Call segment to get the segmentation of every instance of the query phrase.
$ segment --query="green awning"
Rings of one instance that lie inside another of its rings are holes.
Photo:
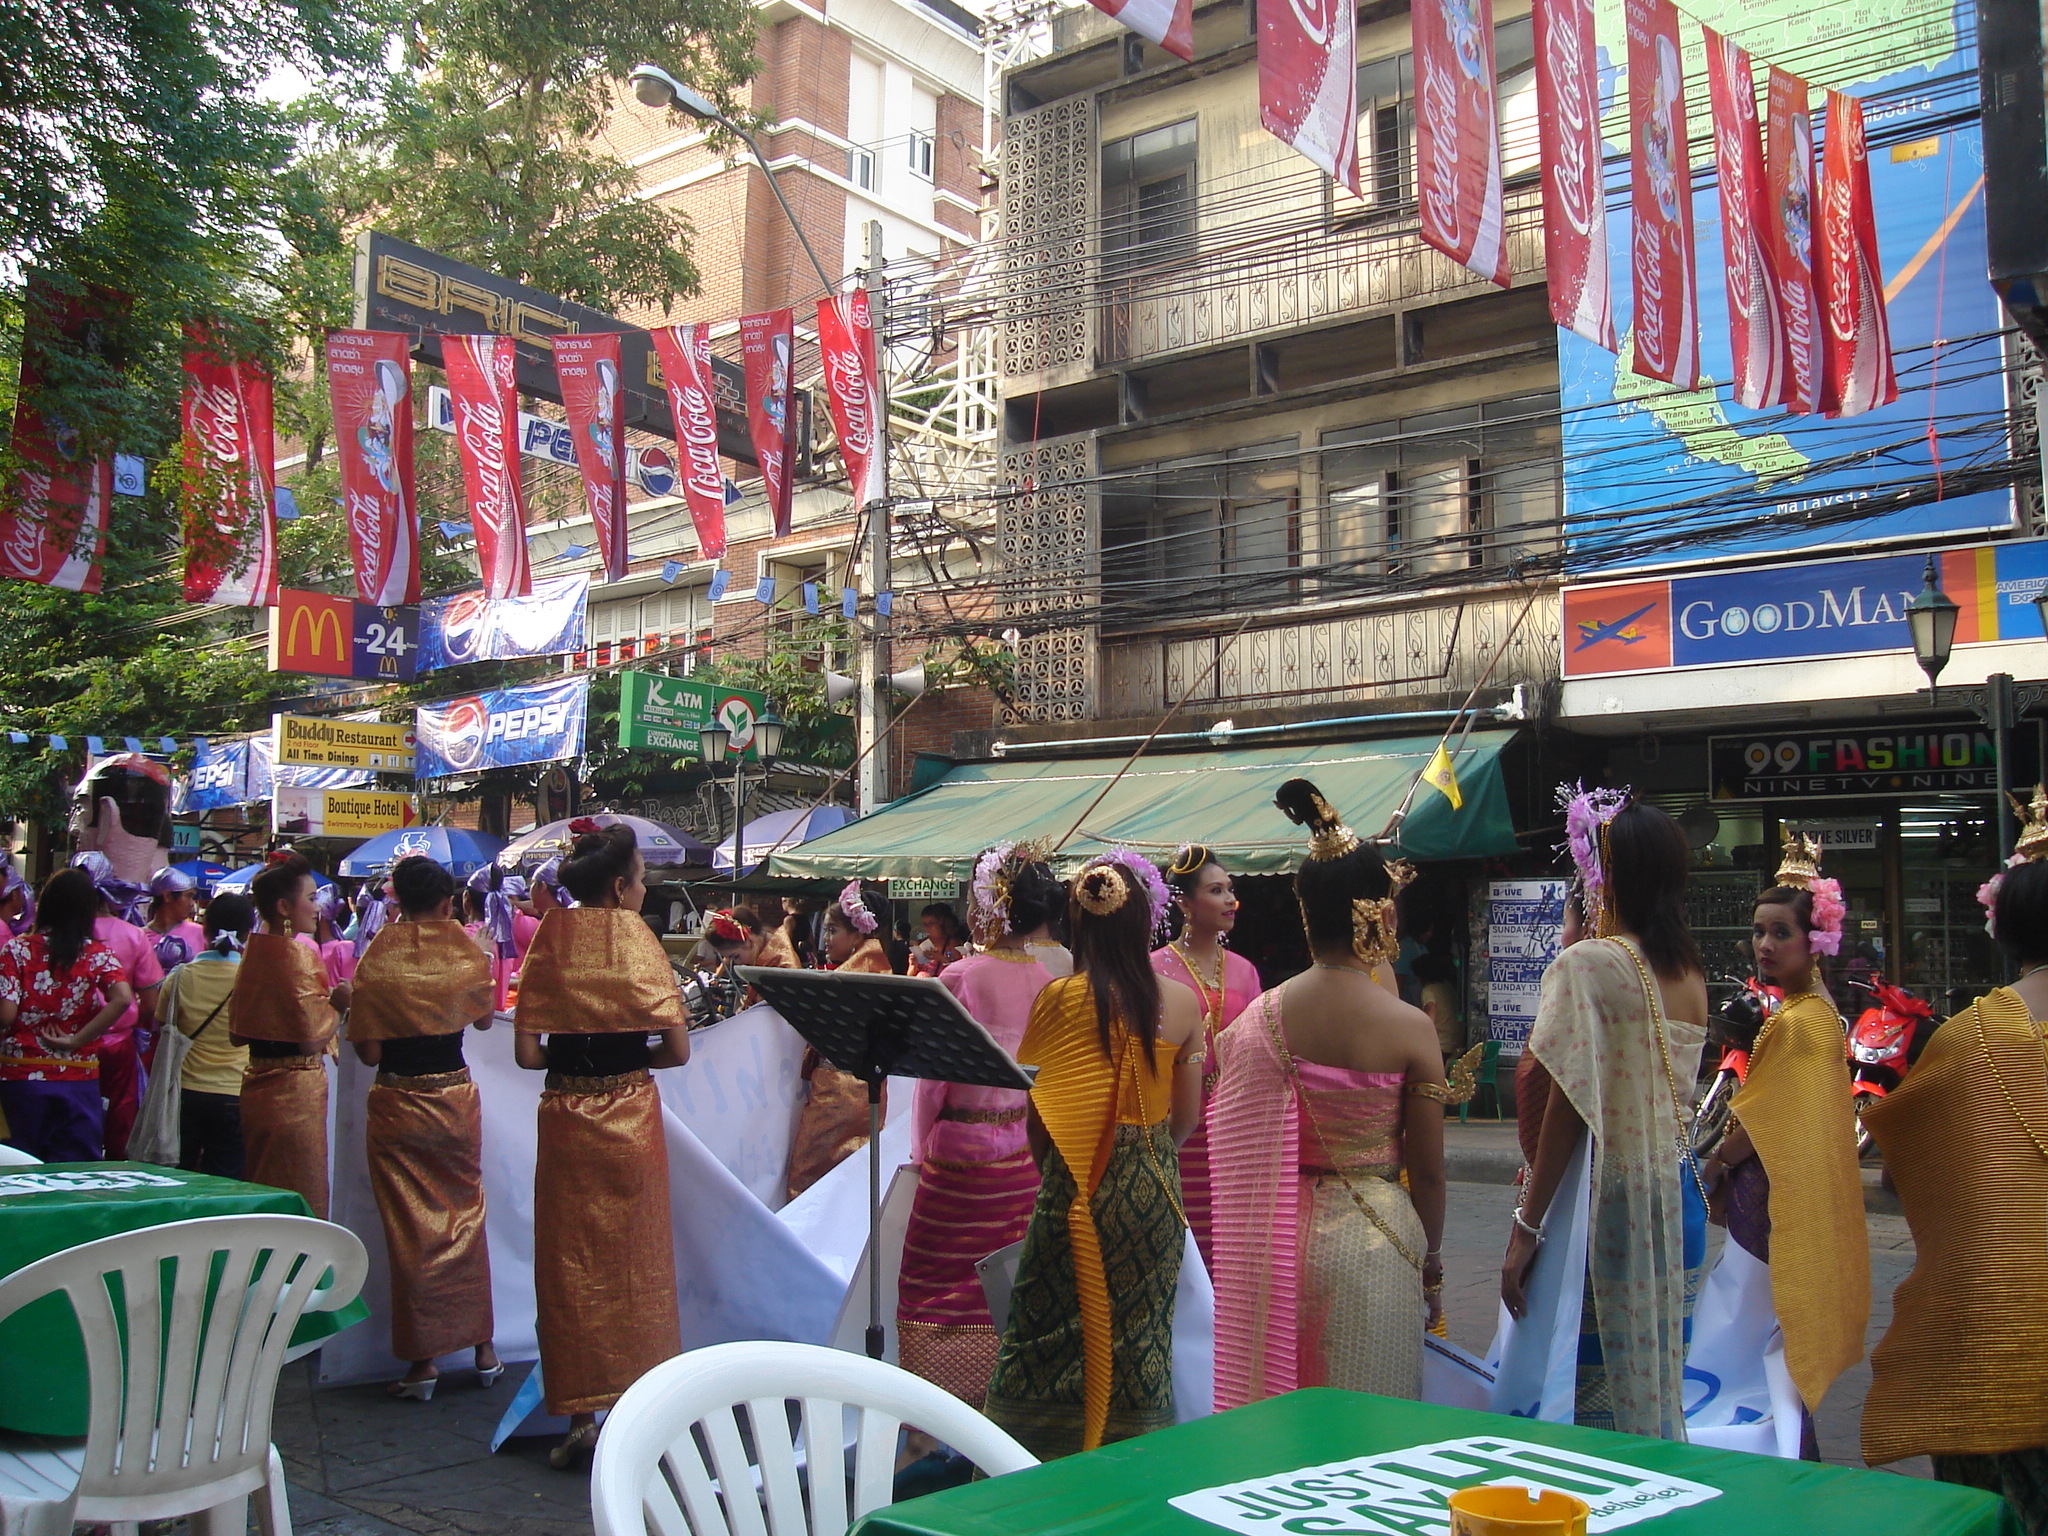
[[[1288,873],[1298,866],[1306,839],[1272,804],[1275,789],[1288,778],[1309,777],[1354,828],[1369,836],[1383,827],[1438,744],[1432,737],[1146,755],[1125,769],[1126,757],[961,764],[925,790],[768,860],[767,877],[969,879],[978,853],[997,842],[1027,838],[1051,844],[1067,838],[1056,863],[1067,873],[1093,854],[1122,844],[1159,859],[1190,840],[1210,844],[1234,873]],[[1419,861],[1503,856],[1518,851],[1498,759],[1515,732],[1473,732],[1455,758],[1464,807],[1457,811],[1432,787],[1417,789],[1398,843],[1400,853]]]

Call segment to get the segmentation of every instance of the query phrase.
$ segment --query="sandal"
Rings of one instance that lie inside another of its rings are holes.
[[[590,1424],[571,1431],[563,1441],[549,1451],[548,1460],[551,1467],[559,1471],[569,1470],[593,1451],[598,1436],[598,1425]]]

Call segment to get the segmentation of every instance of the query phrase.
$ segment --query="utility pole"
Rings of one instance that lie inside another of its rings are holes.
[[[863,281],[868,285],[876,354],[875,450],[881,457],[881,497],[863,509],[868,519],[866,547],[862,555],[869,624],[860,641],[856,719],[857,750],[861,753],[858,783],[858,804],[863,815],[879,809],[890,797],[887,757],[874,747],[887,724],[883,680],[888,674],[887,648],[890,622],[880,611],[879,596],[891,588],[890,555],[889,409],[888,405],[886,297],[880,286],[883,263],[883,227],[879,221],[868,221],[864,227]]]

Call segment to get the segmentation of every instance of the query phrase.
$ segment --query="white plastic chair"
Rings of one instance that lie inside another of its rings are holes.
[[[0,1167],[13,1166],[42,1166],[42,1160],[27,1152],[0,1141]]]
[[[626,1391],[605,1421],[595,1451],[591,1485],[595,1536],[841,1536],[852,1520],[891,1502],[899,1427],[914,1426],[950,1446],[987,1474],[999,1475],[1038,1465],[1035,1457],[1005,1432],[941,1387],[888,1364],[838,1350],[793,1342],[727,1343],[687,1352],[655,1367]],[[792,1442],[787,1403],[800,1404],[804,1453]],[[852,1509],[848,1509],[845,1451],[852,1439]],[[808,1501],[799,1474],[799,1454],[809,1456]],[[845,1424],[848,1410],[855,1421],[850,1438]],[[707,1465],[696,1434],[711,1454]]]
[[[290,1336],[303,1313],[344,1307],[358,1295],[368,1267],[364,1246],[347,1228],[300,1216],[244,1215],[193,1219],[118,1234],[53,1254],[0,1279],[0,1321],[42,1296],[67,1295],[83,1336],[90,1387],[89,1431],[83,1441],[0,1434],[0,1502],[8,1536],[69,1532],[72,1522],[109,1522],[129,1536],[139,1521],[188,1516],[192,1536],[245,1536],[250,1494],[261,1491],[256,1517],[265,1536],[289,1536],[291,1525],[282,1463],[269,1439],[276,1384]]]

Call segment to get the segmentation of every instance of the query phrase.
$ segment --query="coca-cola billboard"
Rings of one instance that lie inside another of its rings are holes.
[[[1710,98],[1718,171],[1725,284],[1728,306],[1734,393],[1738,404],[1756,411],[1778,402],[1784,384],[1785,350],[1775,274],[1767,247],[1765,209],[1767,193],[1762,142],[1750,55],[1731,40],[1705,27]]]
[[[326,336],[326,361],[334,421],[334,438],[359,602],[378,607],[417,603],[420,593],[410,360],[407,337],[396,333],[332,329]]]
[[[1691,185],[1677,7],[1669,0],[1624,0],[1632,154],[1633,234],[1631,244],[1634,316],[1634,373],[1689,389],[1698,387],[1698,330]]]
[[[57,295],[40,274],[30,274],[24,299],[24,339],[11,442],[21,464],[16,479],[0,502],[0,576],[96,594],[102,587],[102,560],[113,491],[113,464],[110,454],[88,456],[78,433],[40,410],[43,372],[40,361],[47,347],[61,343],[73,349],[86,345],[104,304]]]
[[[1829,416],[1854,416],[1891,403],[1898,398],[1885,293],[1874,220],[1862,105],[1858,98],[1831,89],[1827,94],[1815,284],[1824,326],[1822,409]]]
[[[863,507],[886,495],[886,433],[880,418],[881,404],[872,318],[866,289],[860,288],[819,301],[817,315],[822,369],[843,463],[856,507]]]
[[[704,559],[722,559],[727,543],[724,500],[724,475],[720,465],[709,325],[700,323],[659,328],[652,333],[671,404],[677,436],[683,491]]]
[[[278,579],[275,536],[273,403],[271,378],[259,365],[236,358],[202,329],[188,329],[184,367],[182,481],[185,563],[183,590],[188,602],[270,607],[276,603]]]
[[[1416,87],[1414,143],[1421,238],[1478,275],[1505,287],[1510,279],[1504,236],[1502,176],[1495,88],[1492,0],[1416,0],[1411,13]]]
[[[1611,352],[1618,347],[1612,312],[1602,145],[1599,130],[1599,83],[1592,0],[1536,0],[1533,17],[1540,156],[1542,162],[1545,262],[1552,318],[1556,324]]]
[[[1774,66],[1768,76],[1767,111],[1769,129],[1763,209],[1764,239],[1775,269],[1785,360],[1777,402],[1800,414],[1819,409],[1820,323],[1813,271],[1814,157],[1808,83]]]
[[[614,333],[556,335],[553,344],[557,380],[575,447],[575,454],[607,581],[622,580],[629,564],[626,483],[626,445],[622,422],[623,397],[620,337]]]
[[[510,336],[461,335],[444,337],[444,359],[455,416],[455,434],[473,528],[483,591],[492,598],[530,595],[531,582],[517,425],[518,416],[514,345]]]
[[[776,537],[786,537],[791,531],[794,477],[789,453],[794,397],[794,323],[791,309],[741,316],[740,329],[750,431],[761,470]]]
[[[1356,10],[1349,0],[1265,0],[1258,6],[1258,73],[1262,125],[1355,195],[1360,192],[1357,133],[1356,50]]]

